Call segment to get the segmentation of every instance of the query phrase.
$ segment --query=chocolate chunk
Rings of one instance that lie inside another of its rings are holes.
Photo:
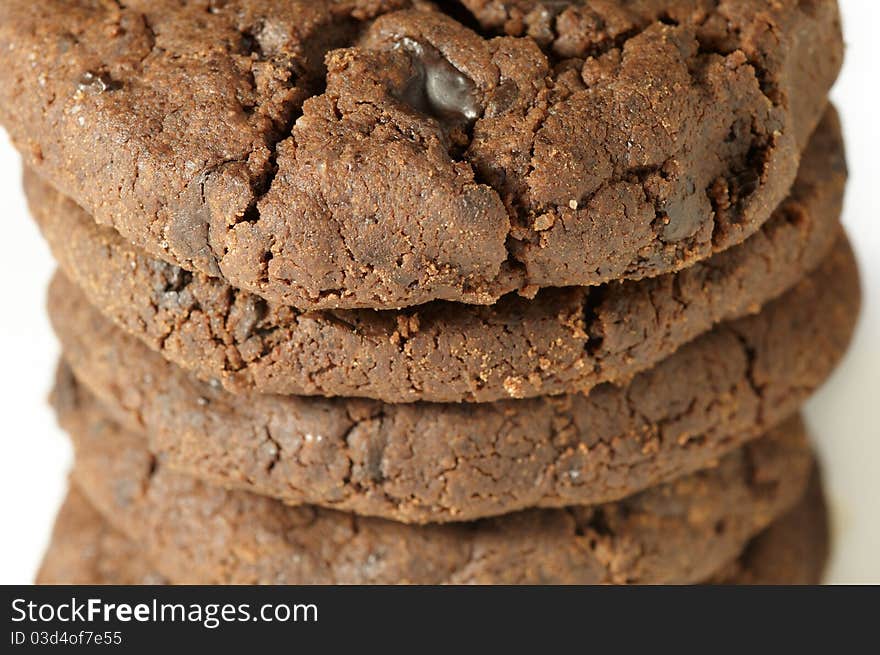
[[[80,78],[77,84],[77,88],[81,91],[87,92],[95,94],[99,94],[109,90],[117,89],[120,85],[112,80],[109,74],[105,72],[94,73],[92,72],[86,72]]]
[[[398,43],[398,47],[406,51],[411,57],[414,74],[398,98],[424,113],[433,116],[448,126],[473,123],[483,112],[475,83],[443,57],[442,53],[433,46],[416,41],[408,37],[402,37]]]
[[[490,308],[438,302],[418,307],[419,328],[414,330],[410,312],[359,310],[302,313],[288,306],[272,304],[204,274],[192,274],[140,252],[113,229],[97,225],[91,216],[28,170],[25,186],[31,210],[65,275],[85,293],[89,302],[117,325],[204,380],[219,378],[228,390],[284,394],[370,397],[386,401],[483,402],[506,398],[511,390],[524,397],[588,390],[602,382],[622,381],[658,362],[720,320],[742,316],[784,292],[817,266],[837,238],[846,174],[840,128],[834,113],[830,111],[806,152],[792,193],[759,232],[744,243],[680,272],[646,280],[610,284],[592,293],[590,288],[544,289],[531,301],[511,294]],[[164,302],[167,291],[177,291],[184,302]]]
[[[305,309],[397,309],[442,300],[492,305],[504,293],[647,278],[683,269],[751,237],[784,199],[795,178],[801,152],[818,121],[843,57],[836,0],[717,3],[710,0],[607,0],[564,4],[531,0],[459,0],[475,19],[445,13],[452,4],[398,0],[239,0],[211,5],[162,0],[115,3],[8,0],[0,4],[0,85],[0,120],[31,166],[100,222],[166,262],[217,277],[270,301]],[[200,170],[213,172],[191,217],[190,185]],[[122,85],[108,102],[102,70]]]

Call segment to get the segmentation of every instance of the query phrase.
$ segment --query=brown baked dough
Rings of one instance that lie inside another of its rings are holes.
[[[686,583],[703,581],[741,552],[749,540],[795,504],[805,490],[812,464],[802,424],[796,418],[765,437],[723,458],[715,468],[691,475],[614,504],[553,510],[533,510],[471,523],[425,526],[413,526],[308,506],[291,507],[264,497],[214,487],[174,472],[147,451],[145,437],[124,431],[93,405],[63,410],[60,418],[74,440],[77,457],[73,477],[80,489],[111,524],[142,546],[147,557],[164,576],[179,583],[221,584],[508,583],[524,584],[615,583]]]
[[[99,226],[83,211],[30,172],[24,177],[31,208],[63,272],[105,316],[170,360],[207,381],[217,380],[229,391],[375,398],[386,402],[488,401],[589,390],[601,382],[622,382],[653,365],[718,322],[752,312],[786,290],[817,266],[836,240],[846,175],[840,126],[831,110],[810,142],[792,193],[760,230],[743,243],[684,270],[648,280],[608,283],[600,287],[543,290],[531,301],[511,294],[489,308],[438,301],[405,311],[337,310],[302,312],[288,306],[271,304],[204,274],[192,273],[144,254],[112,229]]]
[[[73,487],[60,511],[50,545],[37,578],[37,584],[81,584],[110,585],[169,584],[168,580],[153,571],[141,548],[107,523],[88,503],[82,494]],[[827,556],[828,542],[827,514],[820,488],[815,478],[811,481],[809,492],[796,507],[752,540],[738,559],[708,580],[710,584],[746,584],[799,585],[820,583]]]
[[[163,455],[171,466],[222,485],[241,487],[294,504],[308,503],[415,523],[461,521],[537,506],[555,507],[615,500],[705,466],[733,448],[765,432],[796,411],[831,372],[849,344],[860,300],[855,261],[846,241],[842,240],[821,267],[759,314],[723,324],[623,386],[601,385],[588,394],[480,404],[385,404],[374,401],[251,394],[235,395],[197,380],[110,324],[70,285],[53,284],[49,314],[62,343],[65,358],[83,384],[127,427],[150,434],[150,449]],[[62,375],[60,401],[80,394],[69,375]]]
[[[437,9],[402,10],[407,0],[193,0],[128,0],[124,4],[65,0],[7,0],[0,5],[0,120],[30,165],[94,216],[146,250],[183,268],[225,278],[231,285],[297,308],[400,308],[438,299],[490,305],[508,290],[531,295],[540,287],[595,284],[679,270],[743,240],[762,225],[789,192],[803,147],[822,114],[843,57],[836,0],[653,0],[574,3],[557,18],[567,45],[549,45],[531,35],[503,36],[475,32]],[[616,35],[609,39],[595,25],[609,25]]]

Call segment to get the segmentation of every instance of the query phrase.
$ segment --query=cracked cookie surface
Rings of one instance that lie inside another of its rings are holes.
[[[377,401],[250,394],[235,395],[192,377],[107,321],[70,285],[52,285],[49,311],[67,361],[84,388],[62,367],[56,399],[60,404],[75,404],[89,389],[125,426],[149,434],[149,447],[173,467],[218,484],[244,488],[294,504],[309,503],[412,523],[462,521],[538,506],[554,507],[612,501],[700,468],[739,445],[767,431],[793,413],[828,376],[848,346],[859,304],[859,285],[854,259],[846,241],[842,239],[820,267],[795,287],[755,315],[722,324],[623,386],[601,385],[588,394],[477,404],[384,404]]]
[[[544,289],[531,301],[512,294],[489,308],[438,301],[405,311],[337,310],[302,312],[292,307],[272,304],[205,274],[193,273],[144,254],[112,229],[97,225],[85,212],[29,171],[24,180],[32,212],[63,272],[105,316],[161,354],[206,381],[218,380],[228,391],[374,398],[387,402],[430,402],[487,401],[586,391],[603,382],[624,382],[719,322],[747,314],[783,292],[816,267],[836,240],[846,172],[840,128],[835,112],[829,111],[807,148],[792,193],[757,233],[741,244],[679,272],[647,280],[609,283],[596,288]]]
[[[58,515],[50,544],[36,580],[37,584],[92,584],[115,585],[169,584],[168,580],[156,572],[142,548],[108,523],[89,503],[80,491],[72,487]],[[711,584],[780,584],[820,584],[828,553],[828,516],[818,479],[814,474],[806,494],[794,508],[749,542],[742,554],[707,581]]]
[[[802,425],[795,419],[752,444],[723,458],[716,466],[614,504],[528,511],[468,524],[412,526],[307,506],[291,507],[265,497],[223,490],[175,473],[147,452],[144,437],[126,432],[100,412],[81,407],[62,410],[61,419],[72,435],[77,453],[73,479],[89,500],[113,525],[142,547],[159,572],[178,583],[269,583],[273,584],[454,583],[683,583],[703,581],[740,553],[747,542],[795,504],[806,486],[812,464]]]
[[[400,0],[186,2],[130,0],[126,4],[11,0],[0,8],[0,117],[29,165],[91,213],[152,254],[190,270],[208,273],[273,302],[303,308],[398,308],[441,299],[488,305],[509,290],[531,295],[544,286],[593,285],[620,278],[642,278],[680,269],[746,239],[768,218],[793,183],[801,151],[824,109],[826,93],[840,68],[842,45],[834,0],[726,1],[575,2],[553,19],[558,38],[476,32],[438,10]]]
[[[73,487],[59,513],[51,542],[36,580],[37,584],[100,584],[104,585],[169,584],[168,580],[156,572],[140,547],[106,522],[78,490]],[[813,478],[807,493],[797,506],[752,540],[736,561],[726,566],[707,581],[712,584],[820,584],[827,555],[829,538],[825,503],[817,479]]]

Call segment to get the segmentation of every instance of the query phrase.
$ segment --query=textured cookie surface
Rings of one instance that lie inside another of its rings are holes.
[[[796,507],[749,544],[743,554],[732,564],[716,575],[710,582],[722,584],[779,585],[815,585],[821,582],[829,552],[830,539],[828,513],[818,470],[813,472],[806,495]]]
[[[554,510],[533,510],[472,523],[425,526],[412,526],[307,506],[291,507],[264,497],[212,487],[172,471],[145,449],[146,438],[120,429],[92,405],[62,411],[61,420],[73,437],[77,456],[73,479],[103,516],[141,546],[160,573],[182,583],[601,583],[701,582],[739,554],[750,539],[796,503],[806,486],[812,462],[801,423],[794,419],[771,434],[722,459],[715,468],[686,477],[615,504]]]
[[[530,507],[596,503],[617,499],[700,467],[789,417],[828,376],[849,342],[859,303],[857,274],[849,245],[842,240],[818,270],[756,315],[721,325],[622,387],[603,385],[587,394],[479,404],[385,404],[374,401],[249,394],[235,395],[197,380],[109,323],[70,285],[53,285],[49,313],[61,340],[65,358],[81,382],[126,426],[149,433],[152,451],[162,454],[171,466],[225,486],[242,487],[295,504],[310,503],[408,522],[462,521]],[[69,374],[62,374],[57,401],[74,405],[81,392]]]
[[[93,215],[151,253],[186,268],[214,275],[272,301],[306,309],[351,307],[398,308],[437,299],[486,304],[513,289],[529,294],[544,286],[590,285],[675,271],[745,239],[761,225],[784,198],[795,177],[800,152],[824,110],[826,94],[839,70],[842,47],[836,1],[660,0],[555,3],[557,39],[477,33],[436,9],[393,11],[409,4],[406,0],[177,2],[173,0],[131,0],[123,4],[66,0],[9,0],[0,6],[0,119],[31,166]]]
[[[51,585],[138,585],[167,583],[164,577],[155,572],[139,546],[107,523],[76,488],[71,488],[57,516],[50,542],[35,580],[36,584]]]
[[[153,569],[142,549],[109,524],[91,507],[80,492],[73,489],[60,512],[53,538],[37,580],[37,584],[168,584],[167,580],[155,572],[144,573]],[[811,491],[796,507],[752,540],[735,563],[726,566],[708,581],[714,584],[819,584],[828,547],[827,521],[821,490],[811,481]],[[96,560],[106,563],[102,566],[93,565]]]
[[[65,275],[80,288],[95,307],[129,333],[204,380],[219,380],[228,390],[308,395],[369,397],[388,402],[435,401],[486,401],[588,390],[602,382],[620,382],[654,364],[719,321],[746,314],[784,291],[817,265],[836,239],[846,173],[839,124],[833,111],[829,112],[807,148],[793,192],[762,229],[743,243],[684,270],[648,280],[609,283],[600,287],[543,290],[531,301],[512,294],[490,308],[439,301],[407,311],[337,310],[301,312],[291,307],[275,305],[204,274],[192,273],[144,254],[110,228],[98,226],[84,211],[29,172],[24,180],[32,211]]]

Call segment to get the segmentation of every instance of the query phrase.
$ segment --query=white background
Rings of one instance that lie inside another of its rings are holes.
[[[840,0],[848,45],[846,68],[832,95],[843,116],[848,143],[851,176],[844,219],[859,255],[863,276],[865,299],[863,314],[853,350],[833,378],[808,407],[807,414],[823,458],[830,500],[834,511],[835,545],[828,581],[842,583],[880,583],[880,399],[880,200],[880,89],[880,49],[875,30],[880,21],[880,2],[869,0]],[[46,404],[58,350],[44,313],[45,288],[53,268],[47,249],[26,212],[20,188],[20,163],[4,135],[0,135],[0,196],[5,204],[0,261],[3,319],[0,323],[0,402],[3,406],[0,427],[0,584],[28,583],[32,580],[50,532],[54,514],[65,490],[71,451]]]

